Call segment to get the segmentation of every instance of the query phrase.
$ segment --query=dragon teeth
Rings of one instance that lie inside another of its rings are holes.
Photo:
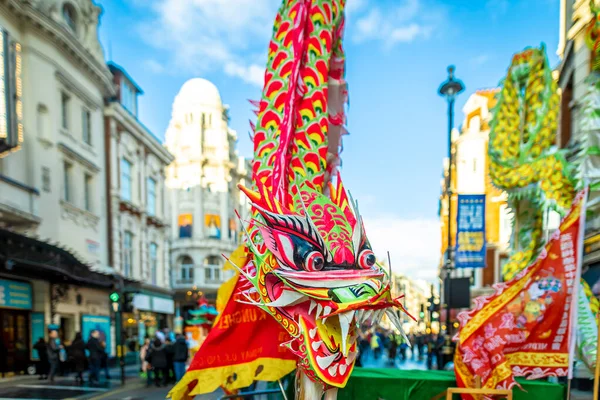
[[[362,319],[364,315],[364,310],[356,310],[356,320],[357,324],[361,324],[362,323]]]
[[[322,304],[317,304],[317,310],[315,318],[315,322],[318,319],[322,312],[323,308],[321,305]]]
[[[322,357],[317,355],[316,357],[316,361],[320,369],[323,370],[327,369],[333,362],[337,356],[337,354],[333,354],[333,355]]]
[[[312,347],[314,351],[317,351],[323,342],[321,341],[316,341],[311,343],[311,347]]]
[[[347,359],[348,365],[351,365],[354,361],[357,355],[357,352],[355,351],[353,352],[349,352]]]
[[[323,314],[322,322],[325,323],[328,315],[331,313],[332,309],[331,307],[327,306],[324,307],[322,316]]]
[[[312,313],[317,304],[314,300],[311,300],[310,303],[309,310],[309,314],[313,314]]]
[[[349,311],[338,315],[339,319],[340,326],[341,328],[342,354],[347,355],[347,342],[350,324],[354,317],[355,311]]]
[[[366,322],[370,319],[373,313],[373,311],[371,310],[365,310],[364,314],[363,315],[363,321]]]
[[[328,369],[329,374],[333,377],[334,377],[338,374],[337,373],[338,364],[335,364],[329,368]]]
[[[339,366],[339,371],[341,375],[345,375],[347,369],[347,365],[343,364],[340,363]]]
[[[317,331],[317,328],[314,328],[309,330],[309,335],[311,339],[314,339],[316,335]]]

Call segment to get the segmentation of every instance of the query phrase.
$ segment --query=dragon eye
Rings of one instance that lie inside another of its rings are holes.
[[[361,268],[365,269],[369,269],[375,265],[376,259],[374,254],[371,250],[367,249],[361,252],[358,260],[358,264]]]
[[[322,270],[325,264],[324,258],[320,252],[316,251],[311,251],[305,258],[304,262],[304,266],[307,271],[318,271]]]

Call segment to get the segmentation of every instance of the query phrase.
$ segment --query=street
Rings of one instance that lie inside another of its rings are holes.
[[[145,382],[140,379],[137,373],[139,366],[128,366],[126,370],[127,378],[125,386],[121,386],[120,379],[114,379],[120,376],[120,371],[114,367],[110,372],[113,379],[107,381],[103,379],[98,385],[90,386],[87,382],[82,386],[75,384],[73,377],[60,377],[52,384],[45,380],[39,380],[34,376],[28,376],[4,379],[0,379],[0,400],[23,399],[39,400],[44,399],[55,399],[68,400],[72,399],[83,400],[154,400],[165,399],[170,388],[151,386],[147,387]],[[403,361],[397,358],[393,366],[389,362],[387,355],[383,354],[380,358],[376,359],[370,353],[365,357],[364,368],[390,368],[394,367],[400,369],[426,369],[425,361],[409,357]],[[198,400],[217,400],[222,395],[220,391],[214,393],[195,397]]]

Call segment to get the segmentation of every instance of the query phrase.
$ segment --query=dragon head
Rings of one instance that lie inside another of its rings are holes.
[[[395,307],[403,309],[397,299],[392,298],[390,287],[390,274],[378,264],[367,237],[357,205],[349,198],[339,178],[336,186],[330,185],[329,195],[324,195],[307,182],[295,188],[284,205],[273,199],[269,192],[259,184],[257,192],[242,188],[253,204],[254,218],[249,227],[249,249],[252,253],[245,268],[240,269],[249,284],[243,294],[247,300],[268,312],[285,328],[292,338],[286,345],[299,357],[299,365],[312,379],[333,387],[343,387],[351,373],[357,353],[357,340],[359,327],[379,320],[385,313],[398,330],[403,331]]]

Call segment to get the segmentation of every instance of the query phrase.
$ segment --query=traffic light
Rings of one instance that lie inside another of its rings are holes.
[[[114,292],[109,295],[109,299],[113,302],[119,302],[120,296],[118,292]]]
[[[422,304],[420,306],[420,311],[419,316],[421,320],[424,319],[425,315],[425,306],[426,305]]]
[[[123,312],[127,312],[129,313],[134,312],[134,306],[133,302],[134,302],[135,293],[127,292],[129,293],[125,293],[123,304]]]

